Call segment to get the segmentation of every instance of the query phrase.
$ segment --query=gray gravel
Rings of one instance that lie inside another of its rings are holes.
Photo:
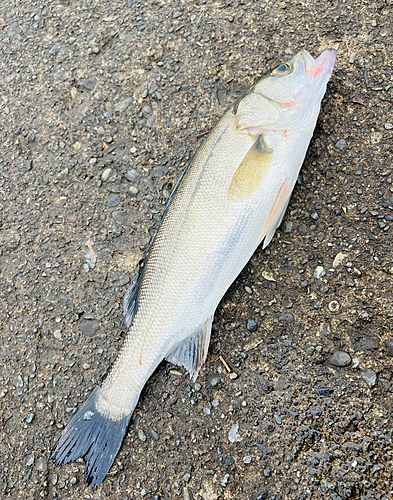
[[[92,4],[55,0],[48,2],[0,2],[0,27],[0,300],[0,497],[5,499],[72,498],[124,498],[212,500],[223,498],[268,499],[385,500],[393,497],[392,462],[392,330],[392,237],[393,205],[392,170],[393,111],[392,2],[295,2],[159,3],[125,0]],[[121,300],[158,226],[164,207],[183,168],[227,107],[263,75],[303,47],[315,54],[336,43],[338,60],[306,159],[283,223],[266,251],[258,250],[217,308],[207,362],[194,385],[182,369],[163,362],[146,385],[111,473],[95,495],[84,481],[82,461],[58,469],[45,461],[61,430],[112,364],[126,335],[121,314]],[[239,426],[234,443],[227,439],[233,425]]]

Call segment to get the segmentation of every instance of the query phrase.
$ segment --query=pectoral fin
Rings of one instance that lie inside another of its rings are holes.
[[[166,360],[179,366],[183,366],[188,371],[193,382],[196,380],[200,369],[204,364],[206,360],[210,341],[211,329],[213,320],[213,316],[211,316],[198,331],[178,344],[170,353],[166,358]]]
[[[264,179],[271,165],[271,159],[273,151],[267,146],[264,140],[263,135],[259,135],[253,145],[247,153],[233,176],[228,191],[228,200],[235,202],[243,201],[251,197],[260,186]]]

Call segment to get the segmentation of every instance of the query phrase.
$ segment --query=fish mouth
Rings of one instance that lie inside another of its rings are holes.
[[[305,49],[300,52],[305,67],[305,71],[308,77],[313,79],[321,77],[325,80],[326,78],[329,79],[333,71],[334,66],[337,55],[337,51],[333,49],[327,49],[321,53],[318,57],[314,59]]]

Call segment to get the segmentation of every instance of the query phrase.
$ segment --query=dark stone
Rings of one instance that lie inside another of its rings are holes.
[[[335,145],[335,148],[339,150],[343,151],[347,149],[347,143],[345,139],[339,139]]]
[[[265,500],[267,499],[269,494],[267,489],[263,486],[261,486],[258,490],[256,497],[256,500]]]
[[[303,236],[307,234],[308,230],[308,228],[306,224],[301,224],[299,228],[299,235],[302,235]]]
[[[279,317],[279,321],[285,323],[293,323],[294,321],[294,317],[292,313],[285,313]]]
[[[277,385],[277,389],[279,390],[283,390],[287,389],[290,385],[290,381],[288,377],[284,375],[282,375],[278,378]]]
[[[97,83],[97,80],[94,78],[90,78],[85,80],[82,82],[83,87],[90,91],[93,91]]]
[[[351,357],[348,353],[341,351],[339,351],[332,355],[332,356],[329,361],[330,364],[337,367],[343,367],[347,366],[352,362]]]
[[[366,351],[372,351],[376,350],[380,348],[380,342],[378,338],[374,336],[369,334],[369,332],[364,332],[353,327],[350,327],[348,334],[351,341],[352,347],[355,352]]]
[[[225,461],[225,465],[227,466],[231,466],[234,465],[235,461],[233,457],[232,456],[228,456]]]
[[[258,326],[256,322],[254,320],[250,319],[247,322],[247,330],[250,332],[255,332],[257,330]]]
[[[115,207],[119,205],[121,201],[121,197],[118,195],[116,195],[109,199],[107,203],[108,207]]]
[[[350,451],[359,452],[361,449],[361,445],[358,444],[353,442],[346,442],[348,443],[344,443],[343,448],[348,451]]]
[[[318,394],[325,396],[327,396],[333,393],[334,391],[334,389],[330,387],[321,387],[317,389]]]
[[[370,388],[374,387],[376,385],[377,379],[377,375],[375,371],[370,369],[364,369],[362,370],[361,371],[361,375],[363,379]]]
[[[317,405],[316,405],[309,410],[312,416],[317,417],[321,416],[323,414],[323,410],[321,406]]]
[[[386,345],[386,351],[388,356],[393,357],[393,341],[386,341],[385,347]]]

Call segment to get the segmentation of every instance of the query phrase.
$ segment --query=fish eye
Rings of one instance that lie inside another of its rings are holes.
[[[272,71],[272,74],[275,75],[284,75],[288,74],[291,70],[291,66],[287,63],[282,63]]]

